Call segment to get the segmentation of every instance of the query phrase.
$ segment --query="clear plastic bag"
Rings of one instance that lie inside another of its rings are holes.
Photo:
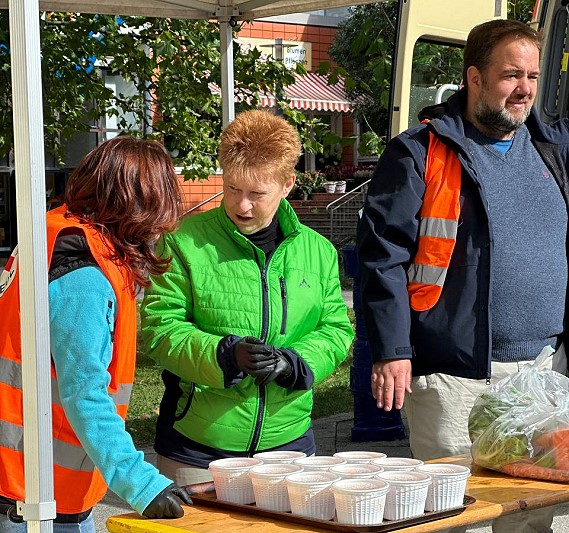
[[[546,347],[533,364],[525,365],[516,373],[493,385],[477,398],[469,416],[468,427],[472,446],[471,451],[474,463],[480,466],[503,472],[513,476],[558,481],[569,483],[569,378],[543,366],[553,352],[552,347]]]

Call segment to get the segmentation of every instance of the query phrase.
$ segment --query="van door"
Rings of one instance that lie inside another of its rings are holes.
[[[424,107],[445,99],[451,94],[445,89],[457,90],[462,80],[462,50],[469,32],[477,24],[493,19],[507,17],[507,0],[470,0],[463,2],[452,0],[400,0],[398,32],[395,47],[390,102],[390,125],[389,138],[418,123],[417,113]],[[426,65],[426,61],[432,62],[433,58],[440,61],[440,65],[432,64]]]
[[[569,89],[568,68],[569,54],[568,33],[569,25],[568,0],[538,0],[535,6],[532,19],[532,26],[543,33],[544,37],[541,55],[540,76],[536,100],[534,105],[543,121],[549,123],[559,118],[569,116]]]

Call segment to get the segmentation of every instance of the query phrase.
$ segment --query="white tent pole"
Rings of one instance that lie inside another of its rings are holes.
[[[228,124],[234,120],[235,116],[234,93],[234,73],[233,50],[233,39],[232,28],[228,20],[224,18],[219,20],[220,28],[221,56],[221,74],[222,104],[222,127],[225,128]]]
[[[50,533],[53,529],[52,519],[56,516],[53,483],[53,464],[48,301],[45,174],[39,24],[39,0],[10,0],[9,10],[15,162],[20,288],[22,347],[22,371],[24,432],[25,502],[18,502],[18,511],[28,523],[28,533]]]

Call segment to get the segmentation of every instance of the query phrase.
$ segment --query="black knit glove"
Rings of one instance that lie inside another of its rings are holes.
[[[237,368],[247,374],[253,376],[263,376],[274,367],[275,363],[273,352],[267,350],[267,346],[259,339],[251,336],[247,336],[242,339],[233,346],[232,353],[234,363]]]
[[[192,501],[185,490],[174,483],[172,483],[157,495],[144,510],[142,514],[148,518],[179,518],[185,515],[180,502],[191,505]]]
[[[291,365],[282,352],[273,346],[269,345],[264,345],[266,352],[271,354],[273,362],[272,366],[268,366],[257,374],[255,381],[256,386],[264,386],[279,378],[285,379],[291,375],[293,369]]]

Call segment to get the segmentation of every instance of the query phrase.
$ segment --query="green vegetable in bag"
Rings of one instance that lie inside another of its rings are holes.
[[[507,415],[502,415],[501,419],[496,419],[485,428],[480,428],[478,435],[473,444],[472,453],[476,458],[476,464],[493,469],[498,469],[505,464],[522,459],[526,459],[530,457],[532,448],[526,433],[527,429],[515,423],[517,416],[516,410],[521,415],[521,410],[515,408],[511,409]]]
[[[490,392],[483,393],[477,398],[469,416],[468,425],[469,437],[472,442],[482,434],[496,419],[522,403],[526,404],[532,402],[526,393],[525,395],[514,387],[510,386],[500,395]]]

